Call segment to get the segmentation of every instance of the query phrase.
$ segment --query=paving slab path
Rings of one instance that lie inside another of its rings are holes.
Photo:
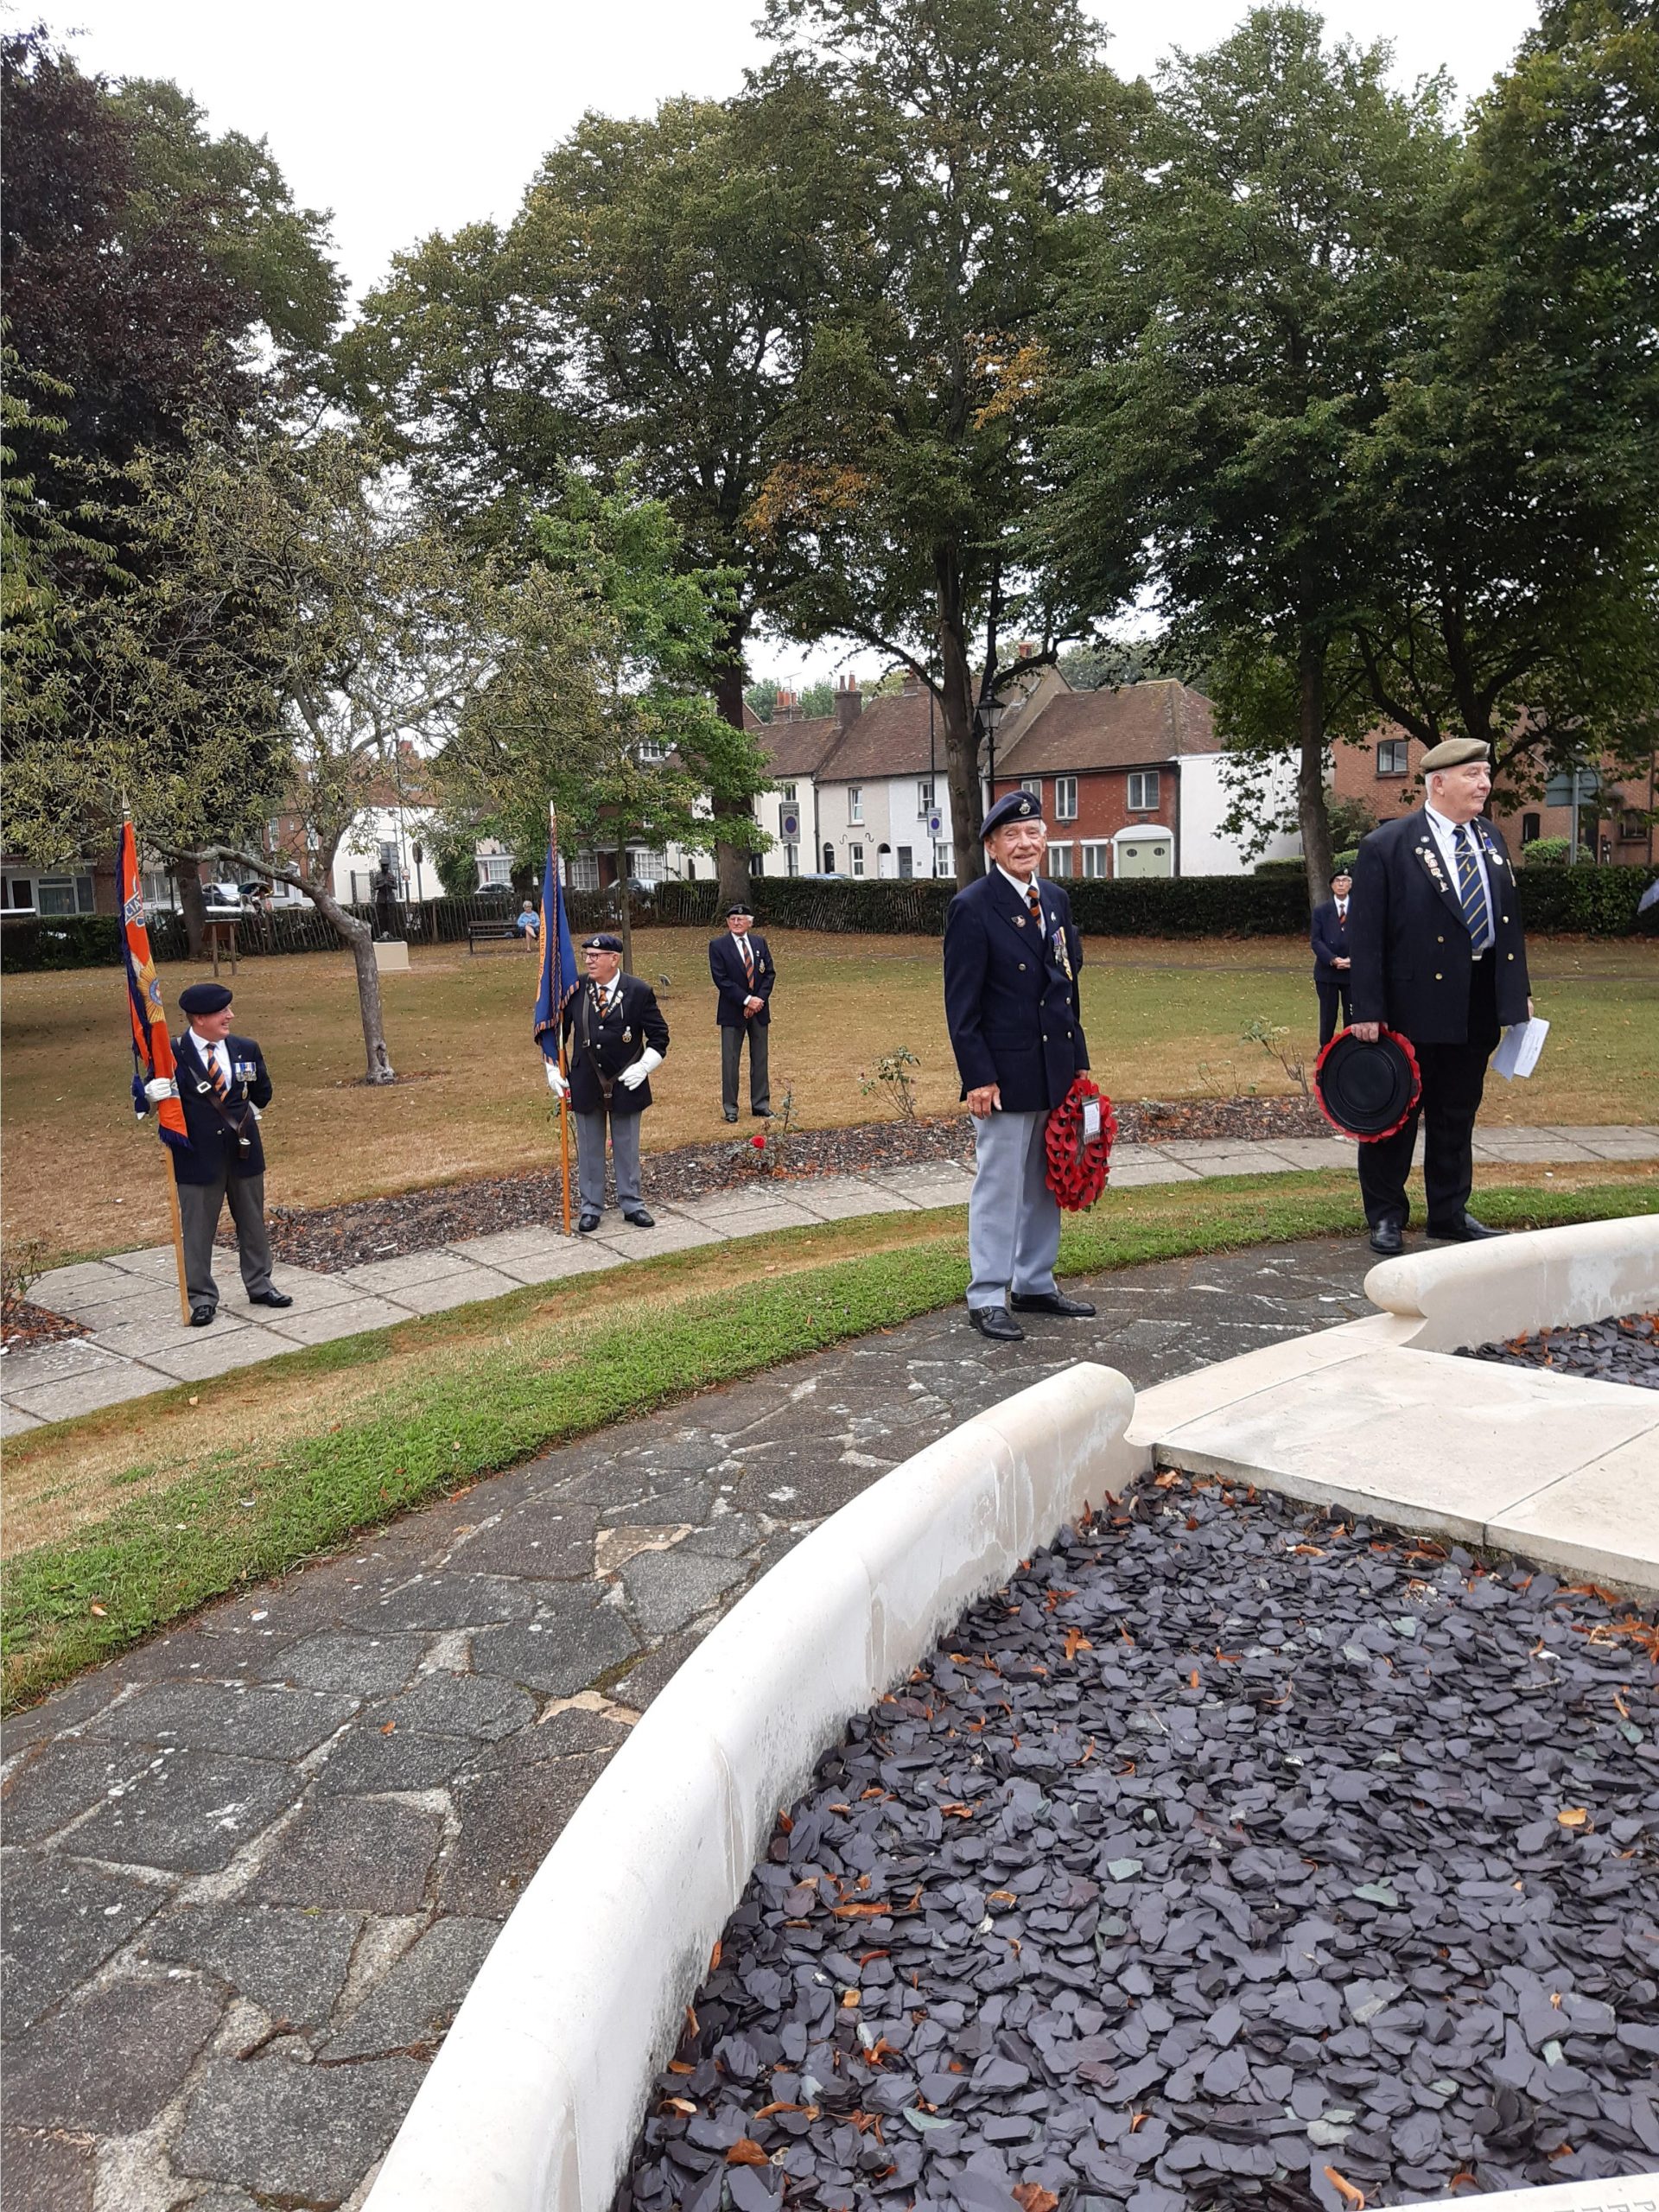
[[[930,1209],[965,1203],[973,1171],[944,1160],[855,1176],[800,1178],[656,1207],[656,1227],[641,1232],[610,1211],[593,1237],[567,1238],[549,1226],[514,1229],[327,1274],[279,1263],[274,1279],[296,1303],[278,1313],[249,1306],[228,1250],[216,1259],[223,1299],[213,1325],[195,1331],[179,1319],[172,1247],[152,1248],[50,1271],[32,1289],[34,1302],[83,1324],[86,1336],[10,1352],[0,1364],[0,1433],[11,1433],[264,1361],[296,1350],[543,1283],[689,1248],[879,1212]],[[1116,1147],[1111,1179],[1116,1188],[1353,1166],[1354,1145],[1334,1136],[1272,1141],[1180,1140]],[[1659,1157],[1659,1126],[1596,1125],[1496,1130],[1478,1139],[1474,1156],[1482,1162],[1625,1163]]]
[[[352,1551],[221,1605],[67,1687],[10,1724],[5,1782],[7,2212],[254,2212],[255,2207],[357,2204],[472,1976],[531,1873],[639,1712],[716,1619],[802,1535],[901,1460],[985,1407],[1080,1357],[1119,1367],[1139,1387],[1362,1314],[1369,1252],[1346,1238],[1132,1268],[1093,1281],[1094,1322],[1034,1321],[1023,1345],[988,1347],[950,1308],[615,1427],[400,1520]]]

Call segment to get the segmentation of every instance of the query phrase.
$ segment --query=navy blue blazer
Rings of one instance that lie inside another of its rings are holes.
[[[775,968],[764,937],[751,930],[747,936],[754,965],[754,980],[750,984],[738,943],[729,931],[709,942],[710,974],[718,991],[716,1020],[718,1027],[744,1028],[753,1023],[765,1027],[769,1021],[769,1005],[751,1016],[744,1014],[745,1001],[753,995],[768,1002],[775,982]]]
[[[188,1149],[168,1147],[176,1178],[179,1183],[209,1186],[226,1172],[244,1177],[264,1173],[265,1165],[257,1121],[251,1109],[268,1105],[273,1092],[270,1078],[257,1040],[232,1034],[225,1039],[233,1071],[228,1104],[222,1108],[217,1102],[206,1066],[188,1031],[173,1040],[176,1080],[189,1141]]]
[[[1352,958],[1348,941],[1348,922],[1351,916],[1351,893],[1348,915],[1338,917],[1337,900],[1330,899],[1314,907],[1311,922],[1311,944],[1315,956],[1315,980],[1319,983],[1349,980],[1351,970],[1335,969],[1332,963],[1338,957]]]
[[[1000,1087],[1001,1108],[1009,1112],[1048,1111],[1065,1099],[1077,1074],[1090,1065],[1080,1014],[1081,944],[1065,892],[1051,881],[1039,880],[1045,925],[1038,930],[1021,893],[995,868],[957,892],[947,912],[944,950],[946,1022],[962,1081],[962,1094],[995,1084]]]
[[[669,1029],[652,988],[641,979],[623,972],[616,998],[602,1018],[594,1011],[591,985],[585,981],[568,1001],[563,1018],[571,1105],[579,1115],[602,1112],[607,1103],[605,1081],[612,1083],[608,1103],[612,1116],[640,1113],[652,1103],[649,1079],[631,1089],[613,1080],[650,1046],[665,1057],[670,1043]]]
[[[1349,916],[1351,950],[1351,1021],[1382,1021],[1419,1044],[1466,1044],[1472,962],[1471,943],[1451,874],[1443,863],[1424,810],[1418,810],[1369,832],[1357,849]],[[1494,942],[1485,957],[1492,961],[1497,1020],[1504,1027],[1526,1020],[1529,980],[1515,874],[1501,834],[1491,821],[1478,817],[1470,826],[1482,844],[1493,909]]]

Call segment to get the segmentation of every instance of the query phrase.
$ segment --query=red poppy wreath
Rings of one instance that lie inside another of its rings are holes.
[[[1110,1102],[1089,1075],[1078,1075],[1065,1099],[1049,1114],[1046,1131],[1046,1182],[1061,1208],[1072,1211],[1085,1209],[1099,1198],[1107,1182],[1111,1147],[1118,1128]],[[1085,1134],[1085,1109],[1091,1104],[1098,1106],[1098,1128],[1092,1134]]]

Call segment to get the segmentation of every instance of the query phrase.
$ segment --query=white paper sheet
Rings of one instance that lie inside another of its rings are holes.
[[[1535,1068],[1550,1027],[1547,1020],[1535,1018],[1508,1027],[1503,1033],[1491,1064],[1494,1071],[1507,1079],[1529,1077]]]

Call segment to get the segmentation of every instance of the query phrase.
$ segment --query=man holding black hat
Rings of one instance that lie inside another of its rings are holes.
[[[587,980],[568,1000],[563,1016],[569,1080],[562,1074],[556,1058],[545,1061],[548,1084],[561,1099],[569,1097],[577,1130],[580,1230],[589,1235],[599,1228],[605,1201],[607,1121],[619,1207],[630,1224],[650,1229],[655,1222],[641,1201],[639,1154],[640,1116],[652,1103],[648,1077],[665,1057],[671,1036],[653,992],[642,979],[622,972],[620,938],[605,931],[582,940]]]
[[[1421,760],[1427,794],[1425,806],[1370,833],[1358,847],[1349,924],[1353,1037],[1362,1045],[1376,1045],[1383,1025],[1410,1042],[1421,1073],[1421,1096],[1391,1134],[1358,1147],[1359,1180],[1374,1250],[1397,1254],[1410,1212],[1406,1187],[1420,1116],[1424,1128],[1427,1235],[1461,1243],[1497,1235],[1466,1211],[1472,1183],[1472,1135],[1488,1062],[1503,1029],[1531,1015],[1527,960],[1514,873],[1503,837],[1482,812],[1491,787],[1489,747],[1477,740],[1453,740],[1433,747]]]
[[[1016,1342],[1025,1334],[1013,1314],[1032,1311],[1065,1317],[1091,1317],[1095,1307],[1058,1293],[1052,1271],[1061,1235],[1059,1206],[1048,1185],[1045,1139],[1049,1112],[1065,1099],[1077,1075],[1089,1067],[1077,987],[1083,951],[1065,892],[1039,874],[1047,833],[1037,797],[1021,790],[996,801],[983,820],[988,873],[957,893],[947,912],[944,952],[945,1012],[965,1100],[975,1119],[976,1171],[969,1205],[969,1320],[983,1337]]]
[[[727,909],[727,932],[709,941],[709,969],[718,994],[716,1020],[721,1032],[722,1109],[727,1123],[736,1123],[741,1054],[746,1036],[749,1046],[751,1109],[755,1117],[769,1117],[769,1001],[776,977],[766,940],[753,931],[753,912],[747,904],[739,900]]]
[[[231,1032],[232,993],[221,983],[203,982],[182,991],[179,1002],[191,1026],[174,1044],[177,1083],[158,1079],[143,1086],[150,1104],[176,1092],[181,1103],[189,1147],[169,1147],[178,1190],[191,1325],[199,1327],[212,1324],[219,1302],[211,1261],[218,1222],[227,1200],[235,1226],[241,1275],[251,1304],[284,1309],[294,1302],[272,1282],[273,1255],[264,1216],[264,1156],[258,1125],[261,1112],[272,1097],[271,1081],[257,1042]]]

